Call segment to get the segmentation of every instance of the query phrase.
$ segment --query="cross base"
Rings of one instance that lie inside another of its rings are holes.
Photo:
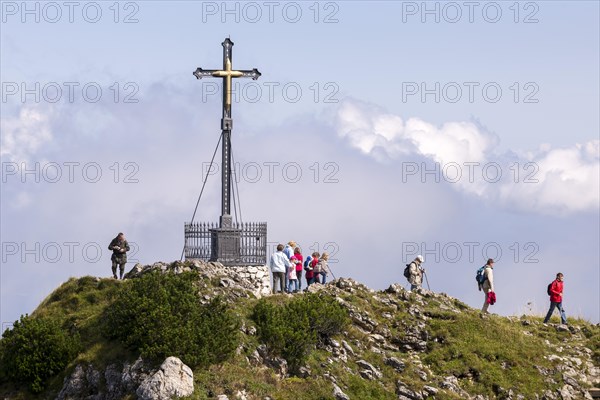
[[[214,261],[219,262],[225,265],[239,264],[241,257],[241,229],[233,228],[232,223],[232,217],[229,215],[222,215],[220,218],[220,228],[210,229],[211,235],[211,256],[210,261]]]

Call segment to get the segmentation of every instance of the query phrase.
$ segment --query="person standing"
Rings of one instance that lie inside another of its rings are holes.
[[[548,290],[550,297],[550,307],[546,316],[543,322],[547,323],[550,319],[556,307],[559,311],[561,319],[561,323],[566,325],[567,323],[566,315],[562,305],[562,299],[564,283],[563,284],[564,277],[563,273],[558,272],[555,279],[549,286]]]
[[[292,260],[290,261],[290,265],[287,270],[287,276],[288,280],[287,293],[297,293],[298,291],[298,279],[296,273],[296,267],[292,256]]]
[[[285,278],[287,269],[292,265],[287,256],[283,252],[284,244],[278,244],[276,252],[271,255],[270,261],[269,265],[273,275],[273,284],[272,293],[275,294],[277,286],[279,283],[281,293],[285,293]]]
[[[116,274],[117,266],[119,266],[120,274],[120,279],[123,279],[124,274],[125,266],[127,262],[127,257],[126,252],[130,250],[127,240],[126,240],[124,235],[121,231],[110,243],[108,247],[113,253],[111,257],[113,278],[118,279]]]
[[[484,276],[484,280],[479,289],[484,291],[484,303],[481,312],[484,314],[489,314],[488,309],[489,305],[495,303],[495,298],[494,281],[493,274],[494,260],[489,258],[484,268],[483,274]]]
[[[307,290],[309,286],[315,282],[316,275],[314,269],[317,265],[320,254],[317,252],[313,252],[311,256],[308,256],[306,262],[305,260],[305,264],[306,264],[304,268],[306,272],[305,277],[307,284]]]
[[[294,241],[289,241],[285,246],[283,250],[284,254],[287,256],[288,260],[294,255],[295,247],[296,249],[297,245]]]
[[[326,279],[329,272],[328,261],[328,253],[324,252],[319,259],[318,264],[318,274],[316,277],[316,281],[319,282],[319,274],[321,278],[320,283],[325,284],[326,283]]]
[[[286,256],[288,260],[292,260],[291,259],[294,254],[294,250],[296,246],[297,247],[296,243],[293,241],[289,241],[285,246],[283,250],[283,252]],[[284,284],[286,292],[288,289],[289,278],[287,272],[285,275],[285,282]]]
[[[408,280],[411,285],[410,291],[416,290],[416,289],[421,287],[423,280],[423,274],[425,273],[425,269],[421,266],[424,262],[424,259],[422,255],[418,255],[409,265],[409,276]]]
[[[295,264],[295,270],[297,281],[298,288],[297,286],[296,291],[296,292],[301,290],[302,288],[302,281],[303,261],[303,257],[301,253],[300,247],[296,247],[294,250],[294,254],[291,259],[291,263]]]

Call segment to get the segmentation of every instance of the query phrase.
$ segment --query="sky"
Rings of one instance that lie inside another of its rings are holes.
[[[184,223],[190,220],[220,134],[221,80],[194,78],[195,68],[221,69],[223,39],[233,40],[233,69],[257,69],[263,74],[258,80],[234,79],[232,143],[242,222],[268,222],[269,252],[278,243],[296,240],[305,253],[328,251],[334,276],[350,277],[380,290],[395,282],[408,286],[402,274],[405,264],[422,253],[431,290],[451,295],[478,309],[484,301],[473,277],[488,258],[495,258],[495,289],[498,301],[490,310],[501,315],[544,314],[548,306],[546,287],[559,271],[565,273],[564,307],[568,316],[600,322],[600,154],[599,3],[594,1],[464,2],[360,1],[254,2],[144,1],[50,2],[2,1],[0,26],[1,136],[1,216],[0,319],[3,328],[34,309],[54,289],[72,276],[111,276],[109,241],[123,231],[131,245],[127,270],[136,264],[178,260],[182,252]],[[220,158],[208,178],[195,221],[217,222],[220,214]]]

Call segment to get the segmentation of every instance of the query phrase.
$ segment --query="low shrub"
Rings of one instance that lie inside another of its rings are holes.
[[[162,274],[157,272],[147,274],[137,279],[126,281],[105,314],[105,335],[112,339],[117,339],[133,350],[138,351],[145,358],[158,362],[169,356],[176,356],[192,368],[213,364],[226,360],[233,352],[238,344],[239,319],[219,297],[215,298],[205,305],[201,305],[196,283],[197,275],[193,273],[176,274]]]
[[[80,341],[77,335],[68,336],[66,332],[62,329],[58,321],[48,318],[36,318],[28,316],[21,316],[20,320],[15,322],[12,329],[6,330],[0,343],[0,377],[18,383],[26,384],[32,392],[38,393],[44,390],[48,379],[64,370],[68,363],[74,359],[80,348]]]
[[[304,363],[311,350],[319,342],[342,331],[349,323],[347,312],[331,297],[314,294],[308,294],[296,297],[288,303],[283,305],[277,305],[267,299],[261,299],[255,307],[252,316],[257,325],[260,340],[267,345],[271,352],[286,359],[292,373],[297,372],[298,368]]]

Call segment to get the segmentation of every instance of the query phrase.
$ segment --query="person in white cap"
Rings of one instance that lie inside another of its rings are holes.
[[[408,280],[411,285],[411,291],[421,287],[423,280],[423,274],[425,273],[425,269],[421,266],[424,262],[424,259],[422,255],[418,255],[415,260],[410,263],[409,267],[409,271],[410,275]]]

